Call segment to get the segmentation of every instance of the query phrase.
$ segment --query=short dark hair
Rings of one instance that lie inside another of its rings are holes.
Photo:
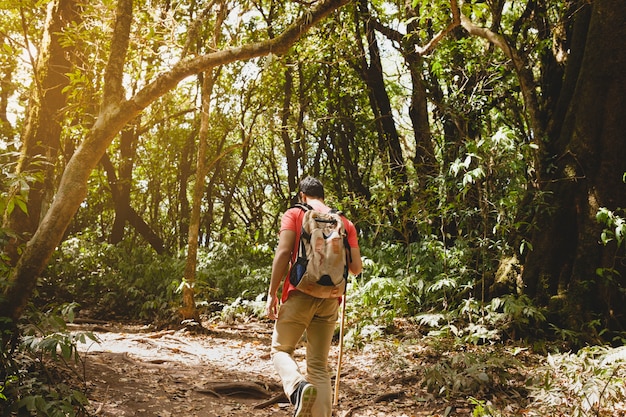
[[[323,185],[320,180],[310,176],[305,177],[300,183],[299,190],[306,195],[315,198],[319,198],[324,199],[324,189]]]

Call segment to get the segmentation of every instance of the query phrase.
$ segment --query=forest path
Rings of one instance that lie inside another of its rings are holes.
[[[81,325],[75,330],[90,331],[97,335],[100,341],[79,345],[83,363],[80,372],[84,374],[91,412],[101,416],[217,417],[262,416],[284,417],[292,415],[293,410],[284,397],[269,356],[271,324],[263,321],[229,326],[211,326],[202,334],[185,330],[153,331],[143,326],[107,325]],[[418,378],[407,378],[407,359],[418,357],[415,353],[396,358],[384,349],[365,349],[361,351],[344,350],[339,403],[333,414],[339,417],[392,416],[470,416],[472,411],[463,402],[456,407],[452,403],[436,400],[418,387]],[[331,349],[330,365],[335,373],[339,348],[335,344]],[[304,347],[300,346],[294,356],[304,370]],[[408,364],[410,369],[419,364]],[[404,367],[403,373],[397,367]]]

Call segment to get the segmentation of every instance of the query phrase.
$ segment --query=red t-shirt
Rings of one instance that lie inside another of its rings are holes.
[[[281,219],[280,233],[284,230],[290,230],[296,232],[296,237],[291,257],[291,264],[295,263],[298,251],[298,245],[301,233],[302,225],[302,221],[305,212],[301,208],[291,208],[284,213]],[[348,243],[351,248],[358,248],[358,239],[356,229],[353,223],[344,216],[342,216],[347,234]],[[297,289],[290,282],[287,276],[284,281],[281,299],[283,303],[287,300],[289,293]],[[308,202],[314,209],[324,213],[328,212],[332,209],[316,201]]]

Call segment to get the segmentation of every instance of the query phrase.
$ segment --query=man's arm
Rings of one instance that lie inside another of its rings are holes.
[[[360,250],[358,243],[357,231],[354,225],[351,221],[347,220],[346,230],[347,234],[348,245],[350,246],[350,256],[348,268],[351,273],[356,276],[361,273],[362,269],[362,261],[361,257]]]
[[[354,275],[357,275],[361,273],[362,269],[362,261],[359,247],[355,247],[357,248],[350,248],[351,257],[351,261],[348,266],[349,271]]]
[[[278,289],[283,279],[287,273],[292,252],[295,242],[296,232],[289,230],[284,230],[280,233],[278,243],[273,261],[271,277],[266,308],[266,314],[269,318],[274,320],[277,318],[278,306],[278,300],[277,295]]]

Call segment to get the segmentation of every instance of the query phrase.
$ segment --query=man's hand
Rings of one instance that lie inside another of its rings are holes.
[[[268,294],[268,297],[265,312],[268,318],[273,320],[277,320],[278,308],[278,299],[276,295]]]

